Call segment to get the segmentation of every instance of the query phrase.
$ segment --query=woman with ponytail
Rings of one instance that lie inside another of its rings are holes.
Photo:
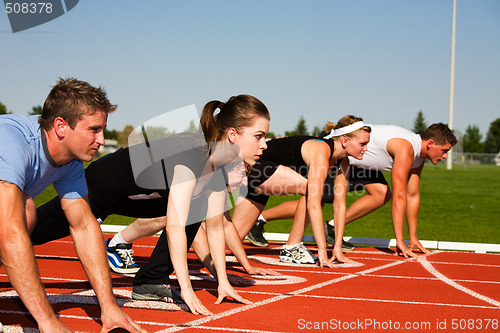
[[[251,303],[237,294],[230,284],[226,273],[225,254],[224,215],[226,211],[227,191],[247,182],[246,170],[255,164],[266,148],[265,137],[269,129],[269,113],[265,105],[254,96],[240,95],[229,98],[228,102],[212,101],[205,105],[200,120],[200,127],[197,133],[178,133],[163,139],[148,141],[147,129],[138,128],[135,134],[146,141],[105,156],[90,164],[86,170],[90,206],[95,216],[101,220],[112,214],[136,217],[136,221],[106,242],[110,267],[116,273],[135,273],[132,297],[137,300],[161,300],[169,302],[185,303],[193,314],[211,314],[194,293],[190,280],[187,262],[187,252],[199,230],[205,231],[212,263],[210,271],[218,280],[218,297],[216,303],[221,303],[226,296],[245,304]],[[37,209],[38,224],[32,234],[32,243],[39,244],[69,235],[68,226],[57,200],[53,200]],[[132,256],[132,241],[164,229],[147,264],[139,269]],[[175,272],[181,289],[181,294],[171,287],[169,275]],[[66,224],[66,233],[55,234],[53,230],[63,230]],[[205,220],[205,228],[200,228],[201,222]]]
[[[199,213],[200,209],[205,211],[205,228],[210,252],[214,265],[218,282],[218,304],[227,296],[245,304],[251,303],[236,293],[229,283],[226,272],[225,259],[225,241],[223,219],[227,197],[226,186],[229,182],[224,180],[216,171],[233,162],[236,156],[240,156],[246,165],[253,166],[266,148],[265,138],[269,128],[269,114],[264,104],[254,97],[247,95],[240,95],[230,98],[227,102],[211,101],[205,105],[200,120],[200,126],[209,149],[208,157],[204,162],[203,172],[199,175],[193,174],[191,170],[186,170],[186,165],[177,165],[174,170],[168,201],[165,232],[168,243],[168,248],[164,238],[160,238],[148,264],[140,269],[135,278],[133,292],[134,299],[147,299],[149,285],[164,285],[169,282],[168,274],[175,271],[181,290],[181,296],[193,314],[212,314],[201,302],[195,294],[192,288],[188,271],[186,250],[190,247],[193,237],[198,229],[203,218]],[[206,197],[206,207],[201,204],[194,205],[193,198],[201,195]],[[165,251],[169,252],[172,265],[164,267]],[[185,235],[187,228],[191,227],[190,222],[194,226],[189,238]],[[226,173],[223,169],[222,176]]]
[[[294,215],[294,220],[288,241],[281,251],[279,260],[287,262],[317,264],[321,267],[325,266],[332,267],[332,262],[336,259],[341,262],[349,261],[343,254],[341,249],[343,230],[338,229],[335,240],[341,244],[335,247],[331,260],[327,256],[325,235],[323,229],[322,199],[326,176],[335,173],[334,192],[334,219],[339,222],[345,220],[347,183],[349,164],[348,155],[360,160],[367,149],[371,129],[363,123],[362,118],[350,116],[343,117],[334,127],[330,122],[328,135],[323,139],[310,136],[295,136],[268,141],[268,148],[260,159],[252,169],[248,179],[248,194],[245,199],[236,206],[233,215],[233,221],[242,239],[246,236],[266,205],[269,195],[279,195],[298,194],[302,195]],[[311,223],[312,230],[318,247],[318,258],[308,251],[300,241],[307,223]]]

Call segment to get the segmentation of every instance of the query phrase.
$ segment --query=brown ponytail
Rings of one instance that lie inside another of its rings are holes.
[[[200,120],[200,125],[209,146],[214,142],[222,141],[225,137],[228,129],[232,127],[239,133],[245,127],[251,126],[257,117],[262,117],[269,120],[270,116],[267,108],[261,101],[254,97],[249,95],[240,95],[231,97],[226,103],[214,100],[209,102],[204,106]],[[215,116],[214,114],[218,108],[220,110]]]

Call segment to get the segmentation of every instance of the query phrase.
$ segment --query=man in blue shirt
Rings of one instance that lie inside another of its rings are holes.
[[[62,207],[69,222],[77,254],[94,289],[102,309],[101,317],[104,332],[120,327],[132,332],[146,332],[117,305],[113,294],[110,274],[101,230],[87,202],[87,189],[82,161],[91,161],[100,146],[104,144],[103,130],[106,126],[108,114],[117,108],[108,101],[104,91],[76,79],[60,79],[50,92],[44,104],[41,116],[0,115],[0,258],[11,283],[43,332],[70,331],[56,316],[49,302],[39,274],[29,234],[36,222],[35,204],[33,198],[42,192],[48,185],[53,184],[60,198]]]

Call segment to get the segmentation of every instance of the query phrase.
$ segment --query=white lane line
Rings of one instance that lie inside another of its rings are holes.
[[[479,299],[500,308],[500,302],[480,294],[465,287],[457,283],[449,278],[445,276],[441,273],[428,261],[426,257],[421,256],[417,259],[428,272],[435,276],[440,280],[453,287],[469,295]]]
[[[374,274],[368,276],[379,278],[401,279],[418,280],[430,280],[437,281],[441,279],[434,277],[425,277],[409,276],[387,275],[385,275]],[[500,284],[500,281],[496,281],[476,280],[452,279],[451,279],[452,281],[459,282],[471,283],[490,284]]]
[[[458,265],[467,266],[488,267],[491,268],[500,268],[500,265],[488,264],[469,263],[451,262],[446,262],[436,261],[431,262],[434,264],[440,264],[455,265],[460,266]]]
[[[402,300],[380,299],[365,298],[347,297],[333,296],[311,295],[297,295],[298,297],[317,298],[329,299],[336,300],[357,301],[370,302],[393,303],[419,305],[425,305],[440,306],[449,307],[470,308],[487,309],[491,309],[498,310],[498,308],[493,306],[470,305],[468,304],[452,304],[433,302],[428,302],[410,301]]]
[[[197,329],[205,330],[222,331],[228,332],[228,331],[232,332],[251,333],[284,333],[281,331],[272,331],[264,330],[244,329],[231,328],[223,327],[201,326],[197,326]]]
[[[3,327],[5,333],[14,332],[39,332],[38,328],[31,328],[7,325]],[[69,315],[57,314],[56,312],[56,317],[60,318],[93,321],[101,323],[101,318],[85,316]],[[135,320],[135,322],[141,325],[167,326],[173,326],[174,324],[162,322],[142,321]],[[22,311],[4,310],[0,310],[0,313],[5,314],[31,316],[30,312]]]
[[[412,259],[397,261],[382,266],[376,267],[359,272],[334,279],[321,283],[297,290],[297,291],[273,297],[272,298],[246,305],[217,314],[174,326],[158,332],[159,333],[175,332],[183,330],[187,328],[196,327],[199,325],[203,324],[238,313],[252,309],[288,298],[333,284],[339,282],[358,277],[380,270],[406,263],[416,260],[413,257]]]

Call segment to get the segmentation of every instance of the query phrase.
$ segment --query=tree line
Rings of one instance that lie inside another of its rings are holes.
[[[464,153],[498,153],[500,150],[500,117],[490,123],[489,129],[484,139],[477,125],[468,125],[463,135],[456,133]],[[306,120],[301,115],[297,124],[293,130],[289,131],[285,131],[285,136],[309,135],[318,136],[324,130],[316,125],[310,133],[308,130]],[[117,140],[119,146],[126,146],[129,134],[135,129],[130,125],[126,125],[122,131],[104,129],[104,135],[105,139]],[[420,110],[414,120],[412,131],[418,134],[422,133],[428,126],[427,122],[422,111]],[[42,106],[38,105],[33,107],[29,114],[30,115],[42,114]],[[0,102],[0,114],[12,114],[12,111],[8,111],[7,107]],[[267,136],[272,139],[281,136],[271,132]],[[192,131],[195,124],[190,124],[188,131]],[[162,132],[168,131],[167,129],[154,129]]]

